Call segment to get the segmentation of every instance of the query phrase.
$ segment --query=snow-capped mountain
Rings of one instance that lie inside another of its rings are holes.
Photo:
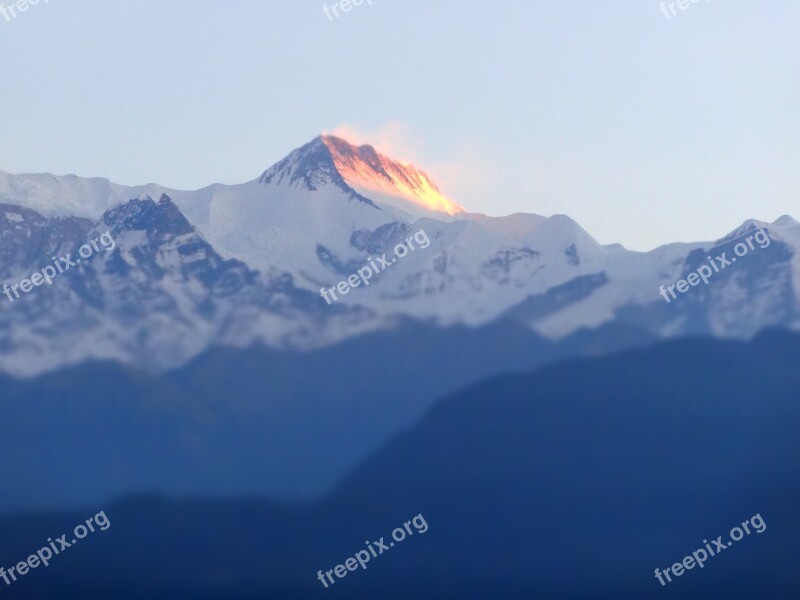
[[[165,194],[157,202],[149,197],[137,198],[108,210],[97,223],[75,217],[45,217],[33,211],[0,204],[0,234],[4,238],[3,274],[5,282],[18,282],[53,262],[50,256],[76,256],[81,245],[108,232],[115,243],[53,278],[52,285],[44,285],[18,299],[6,298],[0,316],[4,370],[16,373],[33,374],[58,366],[94,359],[112,359],[156,369],[174,366],[207,347],[213,339],[224,340],[245,320],[261,330],[263,341],[280,345],[282,336],[296,330],[298,321],[313,323],[318,303],[315,295],[295,288],[289,275],[275,271],[256,272],[235,259],[224,259],[206,242]]]
[[[339,138],[320,135],[251,181],[238,185],[214,185],[195,191],[170,190],[154,184],[127,188],[102,179],[0,173],[0,270],[6,283],[17,283],[51,262],[50,257],[71,251],[108,230],[117,245],[15,303],[5,301],[0,317],[0,371],[29,375],[90,359],[112,359],[152,369],[176,366],[213,345],[245,346],[256,342],[279,348],[311,348],[333,343],[360,333],[394,327],[408,317],[441,325],[478,325],[501,319],[517,321],[553,339],[611,323],[620,323],[660,336],[699,334],[746,337],[766,326],[797,328],[800,321],[800,224],[786,216],[771,224],[752,221],[717,242],[669,245],[646,253],[630,252],[618,245],[602,246],[569,217],[518,214],[499,218],[469,213],[442,195],[424,171],[382,155],[369,146],[354,146]],[[770,246],[756,249],[734,266],[668,305],[658,290],[687,276],[711,255],[732,254],[734,245],[759,227],[769,231]],[[428,241],[331,305],[321,298],[320,288],[332,288],[383,254],[392,259],[395,247],[422,231]]]

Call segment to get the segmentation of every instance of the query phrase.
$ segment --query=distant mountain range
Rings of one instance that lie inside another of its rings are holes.
[[[618,245],[602,246],[567,216],[514,215],[496,218],[470,213],[442,194],[425,172],[334,136],[319,136],[251,181],[240,185],[214,185],[188,193],[152,184],[127,188],[102,179],[0,173],[0,278],[7,283],[19,282],[52,261],[50,257],[75,250],[100,232],[111,231],[118,246],[12,304],[0,296],[0,371],[28,377],[93,360],[111,360],[152,372],[175,368],[215,347],[246,348],[256,344],[283,351],[319,349],[371,332],[391,331],[415,321],[442,327],[512,321],[554,342],[609,324],[623,327],[643,338],[700,335],[744,338],[766,327],[797,329],[800,325],[800,224],[787,216],[769,224],[751,220],[722,240],[665,246],[646,253],[628,251]],[[713,254],[732,253],[733,245],[758,228],[766,228],[773,242],[669,305],[659,294],[659,286],[674,284]],[[432,241],[330,307],[320,295],[320,288],[332,286],[421,228]]]

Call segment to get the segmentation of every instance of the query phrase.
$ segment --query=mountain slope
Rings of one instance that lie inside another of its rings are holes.
[[[0,316],[0,347],[4,369],[25,376],[92,359],[111,359],[159,370],[180,364],[227,335],[226,329],[247,317],[256,329],[261,322],[261,336],[272,335],[274,344],[302,321],[311,324],[320,299],[294,287],[290,277],[277,271],[257,273],[239,261],[223,259],[209,246],[166,195],[157,202],[147,196],[110,209],[95,225],[80,219],[55,217],[48,219],[36,213],[6,206],[4,236],[25,241],[8,247],[4,275],[7,281],[19,281],[53,262],[48,253],[77,257],[79,245],[108,234],[113,245],[103,246],[88,259],[56,276],[50,285],[44,285],[12,303],[6,301]]]
[[[220,349],[206,352],[183,367],[160,375],[148,375],[110,363],[89,363],[23,381],[2,378],[4,392],[0,401],[6,433],[0,437],[0,454],[19,457],[5,475],[0,509],[80,506],[127,493],[149,490],[172,494],[267,494],[282,498],[305,498],[322,495],[369,453],[416,420],[436,399],[490,375],[533,368],[561,357],[565,353],[524,328],[511,325],[496,325],[474,330],[465,328],[440,329],[418,324],[397,331],[357,337],[335,346],[303,353],[281,352],[258,346],[242,350]],[[410,348],[413,352],[400,353],[397,348]]]
[[[526,598],[794,598],[800,591],[796,566],[800,492],[796,474],[800,409],[796,399],[800,338],[772,331],[746,343],[683,339],[640,351],[552,366],[531,374],[498,377],[457,393],[438,404],[412,429],[375,454],[332,494],[316,503],[294,505],[255,500],[180,501],[138,497],[102,505],[113,524],[109,532],[83,542],[48,569],[25,581],[27,597],[45,597],[49,590],[92,592],[103,598],[124,587],[129,597],[172,597],[189,594],[256,596],[270,592],[290,599],[322,594],[351,598],[391,597]],[[14,564],[38,540],[69,528],[97,510],[17,516],[1,520],[0,564]],[[392,529],[421,513],[429,526],[325,590],[316,578],[317,571],[330,569],[364,547],[364,540],[389,539]],[[758,513],[767,529],[750,535],[662,588],[653,569],[665,568]]]

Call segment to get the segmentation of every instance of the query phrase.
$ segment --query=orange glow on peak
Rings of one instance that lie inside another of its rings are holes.
[[[344,179],[355,188],[401,198],[429,210],[444,212],[451,215],[465,212],[461,206],[444,196],[426,173],[407,162],[394,160],[381,154],[369,145],[354,146],[339,136],[322,134],[321,138],[331,155],[337,170]]]

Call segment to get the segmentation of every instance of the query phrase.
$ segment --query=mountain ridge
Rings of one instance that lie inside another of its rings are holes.
[[[190,595],[308,597],[322,593],[357,598],[459,597],[627,598],[788,598],[797,596],[796,542],[800,529],[796,507],[800,494],[796,476],[798,407],[796,397],[800,336],[783,332],[766,332],[748,342],[686,339],[657,344],[647,349],[550,365],[530,373],[500,375],[456,392],[437,402],[412,426],[373,452],[329,493],[310,502],[289,502],[246,494],[201,496],[138,490],[113,501],[86,503],[93,509],[5,514],[0,521],[4,533],[0,563],[12,564],[31,550],[31,542],[73,526],[103,506],[114,526],[107,533],[84,542],[24,584],[32,598],[68,594],[114,597],[123,588],[131,598],[175,597],[174,589]],[[342,562],[368,540],[376,540],[415,515],[423,515],[430,528],[326,591],[314,575]],[[654,567],[668,565],[757,513],[767,526],[764,536],[753,532],[720,557],[663,588],[654,576]],[[252,531],[269,532],[269,544]],[[77,469],[91,483],[94,472]]]
[[[278,349],[309,349],[332,345],[364,332],[390,330],[406,320],[477,327],[508,318],[551,340],[563,339],[579,331],[618,323],[660,337],[694,335],[748,337],[765,327],[800,328],[800,226],[788,215],[771,224],[750,220],[720,240],[666,245],[649,252],[632,252],[618,245],[602,245],[569,216],[521,214],[497,217],[462,212],[450,214],[355,188],[365,175],[389,181],[427,177],[421,170],[387,158],[368,146],[355,146],[338,138],[318,136],[247,183],[232,185],[217,184],[195,191],[173,191],[154,185],[124,188],[103,179],[0,174],[0,236],[7,240],[0,269],[6,282],[20,281],[42,266],[45,258],[80,245],[83,234],[111,228],[119,239],[112,261],[105,257],[0,312],[0,370],[27,376],[90,358],[111,358],[136,365],[178,366],[213,345],[244,347],[257,341]],[[738,239],[758,227],[764,227],[773,241],[673,304],[666,305],[658,290],[687,276],[710,253],[732,252]],[[330,307],[320,296],[320,289],[333,287],[379,255],[391,256],[406,237],[422,230],[431,244],[412,252]],[[146,208],[149,215],[140,222],[122,217],[127,212]],[[53,312],[53,306],[67,307],[76,316],[71,323]],[[81,333],[91,344],[79,344]]]

